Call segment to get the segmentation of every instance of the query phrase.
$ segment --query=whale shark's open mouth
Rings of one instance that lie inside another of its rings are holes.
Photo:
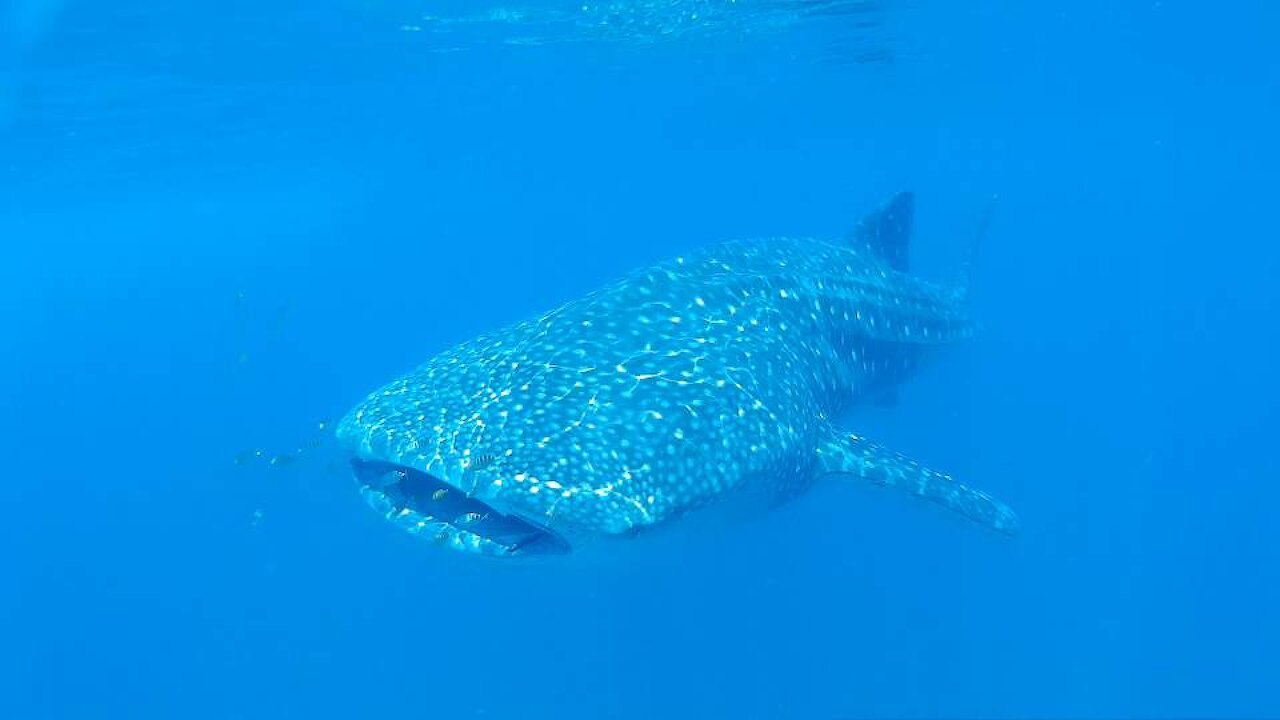
[[[386,462],[354,459],[352,465],[362,495],[369,505],[405,531],[446,547],[478,554],[506,557],[563,554],[571,549],[566,541],[550,530],[519,516],[502,513],[435,476],[404,466]]]

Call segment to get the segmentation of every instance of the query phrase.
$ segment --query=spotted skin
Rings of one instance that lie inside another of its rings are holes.
[[[896,270],[865,246],[811,239],[777,238],[726,243],[645,269],[541,316],[458,345],[370,395],[339,423],[338,437],[356,458],[388,462],[424,472],[500,511],[523,517],[572,539],[619,535],[654,526],[723,497],[751,488],[777,501],[800,493],[824,473],[843,472],[875,480],[903,475],[910,462],[888,452],[869,454],[831,424],[855,402],[902,379],[930,350],[972,334],[958,291],[933,285]],[[485,554],[503,554],[466,533],[448,537],[452,546]],[[960,495],[917,493],[955,509],[974,492],[953,483]]]
[[[565,7],[548,7],[533,5],[487,9],[479,13],[457,16],[430,16],[422,18],[422,24],[405,27],[410,30],[443,33],[470,27],[478,29],[506,29],[511,33],[506,42],[523,45],[539,45],[570,41],[603,40],[641,44],[653,44],[694,36],[766,34],[785,30],[809,19],[840,17],[858,17],[863,28],[879,24],[882,7],[872,0],[612,0],[603,2],[586,2]]]
[[[921,466],[913,460],[875,444],[856,434],[834,434],[817,449],[821,469],[827,473],[852,475],[884,487],[896,488],[943,506],[1002,533],[1013,535],[1018,532],[1019,522],[1014,512],[1000,501],[983,492],[958,483],[948,475]]]

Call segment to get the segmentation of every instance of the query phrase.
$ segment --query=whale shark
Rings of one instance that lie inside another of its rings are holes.
[[[373,392],[338,423],[336,432],[366,503],[397,526],[438,546],[498,558],[567,554],[594,541],[637,536],[701,509],[742,499],[770,508],[797,496],[824,478],[850,478],[915,495],[1009,536],[1017,532],[1015,512],[990,495],[896,453],[841,425],[841,418],[859,403],[880,402],[939,349],[973,335],[964,285],[933,284],[907,272],[915,202],[912,193],[900,193],[839,240],[785,237],[725,242],[645,268],[541,315],[457,345]]]
[[[402,27],[405,31],[434,33],[443,37],[452,37],[465,30],[495,30],[502,42],[515,45],[546,45],[559,42],[602,41],[646,45],[673,41],[689,37],[737,37],[782,32],[807,21],[847,21],[856,29],[864,31],[881,23],[886,9],[876,0],[602,0],[558,6],[537,5],[489,7],[459,15],[425,15],[416,23]]]

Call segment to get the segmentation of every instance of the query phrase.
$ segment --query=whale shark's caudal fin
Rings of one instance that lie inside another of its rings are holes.
[[[909,247],[913,224],[914,204],[914,193],[902,192],[896,195],[883,207],[864,218],[849,236],[848,240],[853,245],[866,248],[875,255],[885,260],[895,271],[907,272],[909,265]]]
[[[874,444],[858,436],[833,430],[827,440],[818,447],[821,473],[853,475],[881,486],[896,488],[933,502],[990,528],[1010,536],[1018,534],[1018,517],[1008,506],[983,492],[963,485],[945,474],[925,468],[907,457]]]
[[[985,240],[995,213],[999,199],[999,195],[991,195],[983,208],[975,223],[972,236],[961,265],[960,272],[955,284],[958,293],[961,298],[968,298],[981,256],[982,246]]]

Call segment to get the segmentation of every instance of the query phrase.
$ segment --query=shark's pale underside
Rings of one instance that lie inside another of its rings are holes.
[[[844,241],[789,238],[730,242],[645,269],[541,316],[456,346],[375,392],[343,418],[337,430],[367,502],[399,527],[443,546],[484,555],[521,556],[563,553],[592,538],[630,535],[731,497],[760,497],[776,503],[794,496],[825,476],[850,476],[915,494],[1004,533],[1016,532],[1016,516],[1003,503],[835,425],[852,405],[891,390],[932,350],[971,335],[962,289],[934,285],[907,274],[907,246],[912,223],[913,197],[905,192],[867,219]]]

